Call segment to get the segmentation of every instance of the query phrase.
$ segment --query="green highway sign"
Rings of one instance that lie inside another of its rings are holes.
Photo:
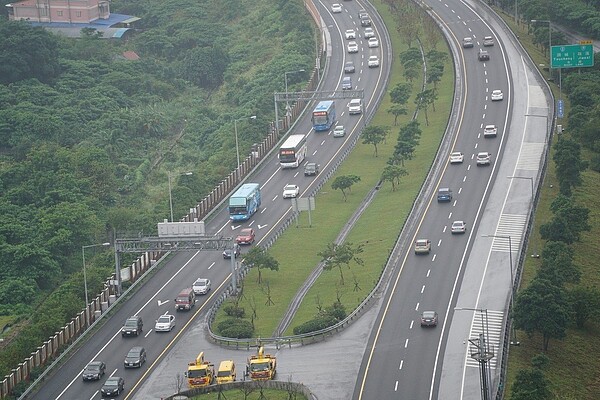
[[[592,67],[594,62],[594,56],[593,45],[589,44],[579,44],[575,45],[569,45],[551,46],[551,68],[564,68],[587,67]]]

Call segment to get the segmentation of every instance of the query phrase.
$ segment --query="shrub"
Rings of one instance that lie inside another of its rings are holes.
[[[253,337],[254,333],[254,328],[251,322],[247,320],[238,318],[230,318],[219,323],[217,327],[218,332],[223,336],[231,338],[249,338]]]
[[[231,317],[236,318],[244,318],[245,314],[245,309],[234,304],[229,304],[225,306],[224,305],[223,309],[226,314]]]

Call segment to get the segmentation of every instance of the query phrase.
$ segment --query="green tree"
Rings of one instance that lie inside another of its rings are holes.
[[[332,189],[337,190],[341,190],[345,202],[347,199],[347,192],[351,192],[351,187],[356,183],[360,182],[360,177],[355,175],[345,175],[336,177],[332,184]]]
[[[398,83],[395,87],[390,90],[390,99],[392,103],[403,105],[407,103],[411,95],[412,89],[412,84],[405,82],[403,83]]]
[[[516,299],[513,318],[516,328],[524,331],[530,336],[537,332],[543,336],[543,351],[547,351],[551,339],[563,339],[566,335],[566,330],[569,319],[569,305],[565,297],[564,289],[555,285],[549,280],[536,277],[529,286],[520,292]]]
[[[537,368],[533,368],[531,369],[520,369],[517,373],[515,380],[511,388],[511,400],[549,400],[553,398],[552,394],[549,388],[550,385],[542,370]]]
[[[582,272],[573,264],[574,252],[566,243],[562,242],[547,241],[544,245],[542,252],[542,261],[540,270],[538,272],[538,276],[548,279],[558,286],[568,283],[578,283]]]
[[[568,297],[574,322],[578,328],[583,328],[586,322],[593,316],[599,316],[598,310],[600,307],[600,293],[597,289],[589,287],[577,286],[568,292]]]
[[[392,191],[396,191],[396,186],[400,184],[400,178],[408,175],[408,172],[403,168],[397,165],[387,165],[384,169],[381,177],[382,181],[389,181],[392,185]]]
[[[556,167],[556,173],[560,188],[560,192],[565,195],[570,196],[573,188],[582,184],[581,172],[587,168],[588,164],[587,162],[581,159],[581,148],[579,144],[569,139],[562,139],[555,142],[555,152],[553,157]]]
[[[320,257],[323,264],[323,269],[328,271],[338,267],[341,280],[340,284],[344,286],[344,279],[342,267],[345,266],[349,268],[351,262],[355,262],[357,264],[362,266],[364,262],[359,256],[363,251],[363,245],[354,246],[351,242],[338,245],[334,243],[328,244],[325,250],[316,254]]]
[[[2,17],[0,24],[0,83],[8,84],[27,79],[35,79],[48,84],[56,79],[60,72],[58,45],[58,38],[41,27],[35,27],[24,21],[8,21]]]
[[[374,147],[374,154],[376,158],[378,155],[378,150],[377,145],[385,140],[385,139],[388,134],[387,128],[380,126],[376,126],[370,125],[365,128],[361,136],[362,136],[363,140],[363,144],[372,144]]]
[[[262,279],[261,272],[262,269],[268,269],[274,271],[279,271],[279,263],[276,259],[260,246],[253,246],[251,250],[244,255],[244,262],[247,266],[252,268],[256,268],[258,272],[258,277],[257,279],[258,283],[262,283]]]
[[[551,210],[554,214],[553,219],[547,223],[540,226],[540,233],[543,240],[560,241],[570,244],[580,240],[581,232],[590,230],[589,219],[589,209],[575,205],[573,199],[564,195],[558,195],[551,205]]]
[[[428,115],[428,110],[431,105],[435,113],[435,100],[437,100],[437,93],[435,89],[426,89],[416,95],[415,102],[416,107],[417,105],[417,110],[423,110],[425,114],[426,125],[429,126]]]
[[[393,102],[389,108],[388,108],[387,112],[393,115],[394,117],[394,126],[398,125],[397,124],[398,117],[402,115],[407,115],[408,111],[408,109],[402,105],[394,103]]]

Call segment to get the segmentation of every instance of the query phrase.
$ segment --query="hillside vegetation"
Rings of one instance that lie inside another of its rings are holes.
[[[256,122],[238,123],[241,152],[245,155],[252,143],[262,140],[273,117],[273,92],[282,90],[285,71],[303,69],[310,71],[314,62],[314,37],[310,21],[301,1],[274,2],[267,0],[253,2],[225,1],[129,1],[112,1],[112,11],[141,17],[138,33],[128,42],[108,41],[89,31],[82,39],[64,39],[22,22],[0,21],[0,206],[3,216],[0,225],[0,311],[5,331],[0,358],[0,374],[4,375],[49,336],[67,322],[84,306],[81,246],[110,241],[114,231],[156,234],[155,223],[169,216],[167,172],[172,173],[174,214],[179,217],[214,187],[236,164],[232,119],[257,114]],[[112,254],[86,250],[89,293],[96,293],[112,269]],[[288,77],[290,88],[300,87],[307,75],[295,74]],[[126,61],[120,54],[131,49],[141,57],[137,62]],[[190,170],[191,176],[175,175]]]

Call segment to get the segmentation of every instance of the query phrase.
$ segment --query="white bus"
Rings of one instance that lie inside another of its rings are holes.
[[[278,155],[281,167],[284,168],[296,168],[300,166],[304,159],[307,151],[306,136],[302,134],[296,134],[288,137],[281,147]]]

